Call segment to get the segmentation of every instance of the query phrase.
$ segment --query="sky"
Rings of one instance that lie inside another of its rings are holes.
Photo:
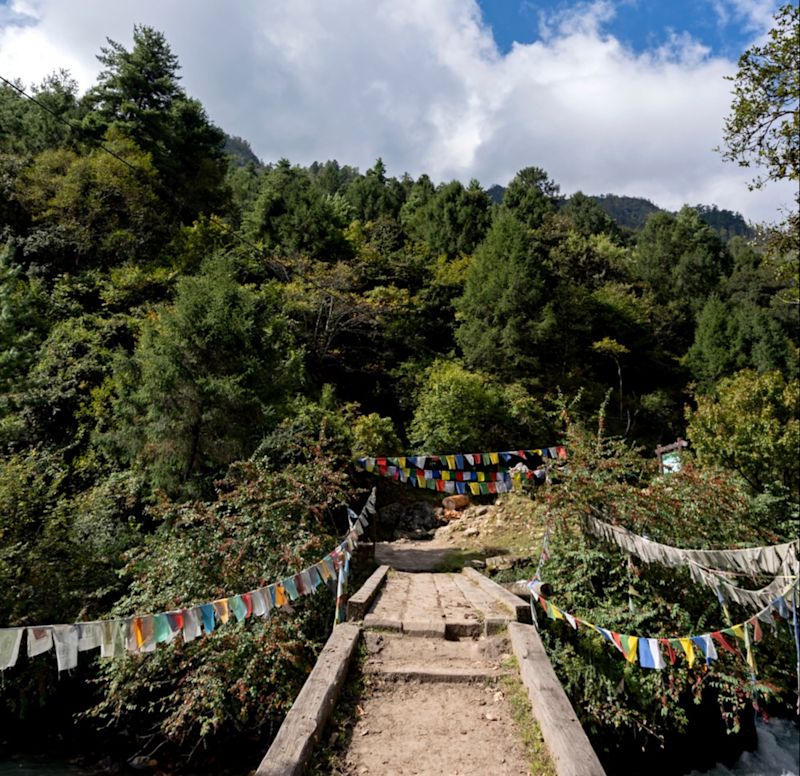
[[[755,193],[747,189],[753,172],[722,161],[718,148],[731,102],[731,83],[724,78],[735,74],[738,55],[768,32],[778,0],[389,0],[112,0],[0,0],[0,74],[32,84],[59,68],[69,69],[82,91],[91,86],[101,68],[95,57],[108,37],[130,48],[134,24],[147,24],[163,32],[181,62],[184,89],[203,103],[211,119],[228,133],[246,138],[262,161],[271,162],[284,157],[297,164],[334,159],[366,171],[381,156],[392,176],[428,174],[436,182],[477,178],[485,187],[507,184],[518,170],[531,165],[543,168],[567,196],[577,191],[646,197],[659,206],[676,211],[684,204],[710,204],[740,212],[751,222],[777,222],[791,206],[793,189],[779,182]]]

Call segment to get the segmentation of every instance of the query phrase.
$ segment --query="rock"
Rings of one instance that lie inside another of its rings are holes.
[[[479,536],[480,530],[475,526],[469,526],[464,532],[464,536],[466,537]]]
[[[486,565],[485,561],[478,559],[470,559],[465,562],[465,565],[478,570],[486,569]]]
[[[474,516],[478,517],[486,515],[490,511],[490,507],[486,505],[477,507],[474,511]]]
[[[470,504],[470,500],[468,496],[461,494],[445,497],[442,502],[442,506],[445,511],[453,511],[466,509]]]
[[[511,569],[525,561],[526,559],[516,555],[503,555],[486,558],[486,568],[491,571],[495,571]]]

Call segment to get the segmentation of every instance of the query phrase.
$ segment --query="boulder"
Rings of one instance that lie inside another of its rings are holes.
[[[457,511],[465,509],[470,505],[470,500],[468,496],[461,494],[449,496],[443,499],[442,504],[445,511]]]

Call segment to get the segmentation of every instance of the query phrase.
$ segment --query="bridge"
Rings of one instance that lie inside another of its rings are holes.
[[[377,570],[348,601],[347,621],[335,627],[316,664],[259,767],[256,776],[284,776],[304,773],[314,748],[328,745],[321,737],[350,672],[358,671],[367,688],[341,760],[341,774],[527,774],[529,767],[506,700],[503,677],[515,676],[522,680],[549,757],[550,772],[563,776],[600,776],[604,771],[554,672],[534,627],[528,603],[470,567],[458,573],[436,572],[443,552],[389,543],[376,545]],[[362,659],[353,660],[361,644]]]

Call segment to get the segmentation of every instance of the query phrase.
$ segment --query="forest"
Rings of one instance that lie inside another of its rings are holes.
[[[333,160],[302,166],[283,159],[262,164],[244,139],[227,136],[181,85],[179,63],[163,33],[138,25],[129,48],[110,40],[98,55],[104,70],[83,95],[66,71],[35,85],[0,84],[0,624],[3,628],[84,621],[168,609],[255,586],[316,562],[347,529],[346,505],[357,510],[375,481],[351,465],[356,456],[431,454],[566,445],[571,463],[558,484],[530,495],[553,519],[552,574],[565,604],[592,613],[593,621],[659,632],[720,624],[719,604],[681,571],[640,567],[632,574],[614,553],[574,529],[575,516],[594,511],[680,547],[771,545],[796,538],[799,514],[798,221],[756,226],[713,205],[687,205],[674,214],[630,197],[565,195],[542,167],[531,164],[502,186],[391,176],[380,158],[365,172]],[[83,653],[75,669],[59,674],[52,655],[20,656],[2,675],[2,749],[43,747],[124,761],[155,749],[177,767],[198,767],[234,750],[258,759],[299,689],[332,625],[334,598],[321,593],[270,619],[228,624],[213,636],[107,660]],[[544,634],[555,665],[594,742],[613,741],[656,759],[708,711],[731,735],[741,730],[757,696],[761,710],[789,716],[797,699],[794,644],[780,621],[760,645],[757,684],[740,656],[721,654],[717,665],[645,673],[587,640],[553,629]],[[653,450],[682,437],[691,443],[681,475],[658,477]],[[797,179],[797,153],[785,164],[764,160],[768,177]],[[797,36],[797,12],[778,28]]]

